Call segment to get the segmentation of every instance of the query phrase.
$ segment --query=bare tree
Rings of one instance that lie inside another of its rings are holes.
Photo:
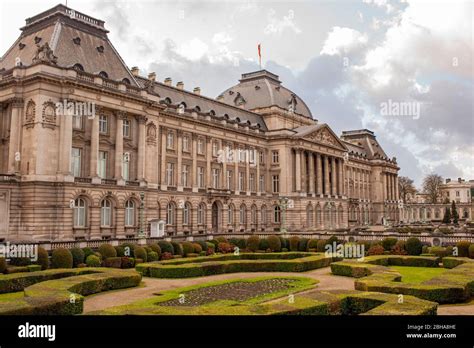
[[[407,202],[407,195],[409,194],[413,194],[417,191],[413,184],[413,180],[409,178],[404,176],[400,176],[398,179],[399,191],[400,196],[402,199],[404,204],[408,203]]]
[[[430,203],[438,203],[441,195],[440,188],[443,182],[443,178],[439,175],[435,174],[431,174],[427,176],[426,176],[423,181],[423,189],[424,193],[428,195],[429,204]]]

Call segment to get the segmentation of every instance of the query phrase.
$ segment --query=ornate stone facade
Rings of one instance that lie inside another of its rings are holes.
[[[45,241],[122,238],[149,232],[151,224],[163,219],[167,236],[234,232],[272,232],[281,230],[281,197],[291,200],[286,213],[286,228],[291,232],[343,229],[365,224],[380,224],[384,220],[399,221],[396,161],[384,153],[372,132],[367,130],[348,131],[337,137],[328,125],[314,120],[304,101],[283,86],[276,75],[264,70],[242,75],[240,82],[215,99],[202,96],[198,87],[189,93],[180,82],[174,88],[169,78],[163,83],[155,81],[155,74],[143,78],[136,68],[128,69],[109,42],[103,22],[65,7],[60,5],[27,20],[19,39],[0,61],[0,173],[0,239]],[[76,112],[68,113],[57,106],[73,102]],[[44,46],[40,53],[36,46],[39,42]],[[22,65],[15,65],[16,57],[21,60]]]

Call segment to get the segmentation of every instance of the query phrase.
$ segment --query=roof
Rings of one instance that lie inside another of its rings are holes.
[[[312,118],[311,111],[300,97],[290,90],[282,86],[278,76],[266,70],[242,74],[242,78],[240,79],[238,84],[224,91],[220,96],[224,102],[230,105],[238,106],[247,110],[252,110],[265,107],[276,106],[286,110],[292,110],[297,114]]]
[[[355,154],[359,154],[370,159],[377,158],[384,158],[388,159],[388,157],[376,139],[374,132],[367,129],[361,129],[357,130],[343,131],[341,137],[344,142],[348,148],[350,152],[354,152]]]
[[[34,64],[35,60],[41,52],[49,52],[57,58],[53,63],[61,67],[72,67],[78,63],[84,71],[95,74],[105,72],[108,78],[117,81],[128,80],[131,84],[136,86],[134,79],[126,65],[107,37],[107,31],[104,27],[104,22],[75,11],[63,5],[59,5],[27,20],[20,36],[0,60],[0,69],[11,69],[20,61],[22,65],[29,65]]]

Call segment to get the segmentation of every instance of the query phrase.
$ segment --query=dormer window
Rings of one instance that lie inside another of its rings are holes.
[[[99,74],[100,77],[107,79],[109,78],[107,73],[105,71],[101,71]]]
[[[101,45],[97,47],[96,48],[99,53],[103,53],[104,51],[104,47]]]
[[[128,78],[124,78],[123,80],[122,78],[122,83],[127,84],[125,85],[130,85],[131,83],[129,79]]]
[[[27,45],[25,44],[20,42],[19,45],[19,49],[21,50]]]
[[[216,114],[214,110],[210,110],[209,113],[210,116],[215,116]]]
[[[201,112],[201,108],[199,106],[195,106],[194,109],[195,112]]]
[[[84,71],[84,69],[82,65],[78,63],[76,63],[75,65],[74,63],[73,69],[79,71]]]
[[[80,45],[81,41],[80,37],[76,37],[74,38],[73,39],[73,43],[77,45]]]
[[[178,114],[184,114],[186,108],[186,104],[185,103],[181,103],[181,105],[180,103],[177,109]]]
[[[35,44],[39,44],[41,42],[42,38],[37,36],[35,36],[34,40]]]

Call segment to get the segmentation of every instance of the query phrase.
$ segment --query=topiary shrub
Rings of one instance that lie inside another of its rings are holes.
[[[300,238],[296,236],[293,236],[289,238],[289,250],[292,251],[298,251],[298,249]]]
[[[259,246],[258,250],[265,250],[269,249],[269,243],[267,239],[268,238],[262,238],[261,240],[260,238]]]
[[[280,252],[281,250],[281,241],[279,237],[274,235],[270,235],[272,236],[267,237],[268,245],[271,251],[274,252]]]
[[[456,256],[463,257],[467,257],[469,256],[469,252],[470,242],[468,241],[461,241],[456,244],[458,255]]]
[[[39,247],[38,250],[38,258],[36,262],[36,264],[40,265],[42,270],[45,270],[49,268],[49,257],[48,253],[43,247]]]
[[[86,259],[86,265],[89,267],[99,267],[101,266],[101,262],[100,258],[95,255],[89,255]]]
[[[94,253],[94,252],[91,248],[87,247],[86,247],[82,249],[84,253],[84,259],[88,259],[86,258],[90,255],[93,255]]]
[[[117,257],[117,253],[114,247],[110,244],[103,244],[99,246],[98,251],[102,256],[104,260],[110,257]]]
[[[73,266],[73,258],[71,253],[68,249],[64,248],[57,248],[59,249],[55,249],[52,253],[52,267],[55,268],[72,268]]]
[[[391,249],[395,246],[397,242],[397,238],[387,237],[382,240],[382,245],[386,251],[391,251]]]
[[[194,253],[199,254],[203,251],[201,245],[197,243],[193,243],[194,251]]]
[[[114,268],[121,268],[122,260],[122,258],[120,257],[110,257],[104,260],[104,265],[105,267]]]
[[[427,254],[429,251],[429,246],[425,245],[423,245],[422,250],[422,254]]]
[[[121,244],[121,248],[122,246],[124,250],[124,256],[127,257],[132,257],[134,252],[134,248],[138,245],[131,243],[128,242],[126,243]]]
[[[183,256],[183,251],[182,247],[180,243],[171,241],[171,243],[173,247],[174,251],[174,255],[178,255]]]
[[[125,257],[125,247],[122,245],[118,245],[120,246],[114,246],[114,249],[115,247],[117,257]]]
[[[209,243],[213,244],[214,248],[214,251],[216,251],[218,247],[219,242],[217,240],[213,239],[208,241],[210,242]]]
[[[331,236],[327,241],[327,243],[333,245],[335,242],[337,246],[337,244],[341,244],[341,243],[336,236]]]
[[[27,257],[11,257],[9,263],[14,266],[27,266],[31,264],[31,259]]]
[[[422,252],[422,243],[419,239],[415,237],[411,237],[406,241],[406,245],[405,246],[406,250],[409,255],[420,255]]]
[[[186,257],[188,254],[193,253],[194,253],[194,248],[193,243],[186,241],[182,243],[183,255]]]
[[[144,245],[143,247],[147,253],[151,252],[152,250],[148,245]]]
[[[77,265],[84,263],[84,252],[82,249],[78,248],[71,248],[70,251],[72,255],[73,259],[73,267],[77,267]]]
[[[301,238],[298,244],[298,251],[303,251],[301,252],[307,251],[307,247],[309,239],[307,238]]]
[[[474,259],[474,244],[471,244],[468,249],[469,258],[470,258]]]
[[[384,249],[382,245],[378,245],[378,244],[370,247],[368,251],[368,255],[383,255],[385,250]]]
[[[310,239],[307,244],[307,251],[315,251],[317,250],[317,246],[318,240],[316,239]]]
[[[259,248],[260,242],[260,238],[257,236],[252,236],[247,239],[246,248],[250,251],[254,252],[258,250]]]
[[[229,243],[232,245],[236,246],[241,250],[245,249],[246,245],[246,243],[245,239],[241,238],[231,238],[230,240],[229,238]]]
[[[165,252],[169,253],[173,255],[174,253],[174,248],[172,244],[170,242],[166,241],[159,241],[158,244],[160,246],[161,250],[162,253],[166,253]]]
[[[126,269],[133,268],[135,264],[135,259],[132,257],[121,257],[121,267],[122,269]]]
[[[145,262],[147,261],[147,255],[146,251],[143,247],[139,246],[136,246],[134,249],[134,258],[137,259],[142,259],[144,263]]]
[[[6,259],[4,257],[0,257],[0,274],[4,273],[7,267]]]
[[[157,252],[151,251],[148,253],[147,254],[147,262],[151,262],[160,260],[159,259],[159,256]]]
[[[281,245],[281,249],[286,248],[288,248],[288,241],[287,239],[280,236],[279,237]]]
[[[149,245],[149,246],[152,251],[157,253],[158,255],[158,260],[161,256],[161,250],[160,246],[156,243],[153,243]]]
[[[406,243],[403,241],[397,241],[397,243],[393,246],[391,250],[391,254],[396,255],[406,255],[408,254],[406,250]]]
[[[163,252],[161,258],[161,260],[168,260],[173,259],[173,254],[169,252]]]
[[[325,247],[328,243],[328,241],[326,240],[322,239],[317,241],[317,251],[320,252],[325,252]]]
[[[214,239],[219,243],[229,243],[229,241],[224,237],[221,236]]]
[[[218,251],[225,254],[228,253],[232,252],[234,249],[235,248],[231,246],[231,244],[223,242],[222,242],[218,244]]]
[[[201,246],[202,250],[202,251],[207,252],[208,247],[208,243],[207,242],[202,240],[199,240],[194,242],[198,244]]]

